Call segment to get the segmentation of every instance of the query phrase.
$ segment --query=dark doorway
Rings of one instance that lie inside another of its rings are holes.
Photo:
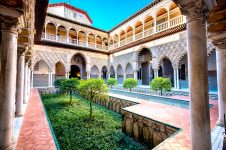
[[[102,69],[102,77],[105,81],[107,78],[107,67],[105,65]]]
[[[163,73],[162,66],[160,66],[158,72],[158,77],[163,77]]]
[[[81,75],[80,68],[78,66],[74,65],[72,65],[71,68],[70,74],[69,78],[76,78],[81,79]]]
[[[141,66],[142,70],[142,74],[141,72],[142,78],[142,85],[149,85],[149,63],[147,62],[145,63],[143,63],[141,64],[142,68]]]
[[[185,66],[185,64],[183,64],[181,65],[180,74],[180,79],[182,80],[186,80]]]

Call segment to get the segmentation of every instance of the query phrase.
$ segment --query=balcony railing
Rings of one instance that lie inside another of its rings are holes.
[[[147,30],[145,30],[144,35],[146,37],[151,35],[154,34],[154,28],[153,27]]]
[[[86,46],[86,41],[79,40],[78,43],[78,45],[82,46]]]
[[[114,44],[112,44],[109,46],[105,45],[104,43],[102,44],[97,44],[89,42],[87,45],[87,41],[80,40],[69,37],[69,39],[68,39],[64,36],[57,36],[53,34],[46,33],[42,33],[42,39],[46,39],[47,40],[60,42],[64,43],[68,43],[81,46],[92,48],[94,49],[107,51],[108,50],[112,50],[130,43],[141,39],[160,32],[176,26],[181,24],[185,23],[186,19],[185,20],[184,16],[180,15],[167,21],[157,25],[153,27],[151,27],[151,25],[147,27],[147,25],[146,23],[145,28],[147,30],[142,31],[144,28],[144,26],[140,26],[135,29],[133,29],[133,31],[129,31],[126,35],[127,35],[127,38],[123,37],[123,40],[119,41],[114,41]],[[133,35],[133,33],[134,30],[137,34]],[[152,24],[153,23],[148,23],[148,24]]]
[[[170,27],[173,27],[183,23],[183,16],[179,16],[177,17],[176,17],[170,20]]]
[[[73,44],[77,44],[77,40],[75,39],[71,39],[70,37],[69,42],[69,43]]]
[[[63,36],[57,36],[57,41],[62,42],[67,42],[67,38]]]
[[[125,39],[121,41],[120,42],[120,46],[126,45],[125,44]]]
[[[100,50],[102,49],[102,45],[100,44],[96,44],[96,48]]]
[[[135,36],[135,40],[138,40],[142,38],[143,36],[143,32],[139,32],[141,33],[137,33]]]
[[[46,34],[46,39],[53,41],[56,41],[56,35],[52,34]]]
[[[126,44],[133,42],[133,36],[129,37],[126,39]]]
[[[115,49],[118,48],[118,43],[115,43],[114,46]]]
[[[95,48],[95,43],[93,43],[89,42],[88,44],[89,48]]]
[[[157,33],[165,30],[168,29],[168,21],[166,22],[164,22],[156,26],[156,31]]]

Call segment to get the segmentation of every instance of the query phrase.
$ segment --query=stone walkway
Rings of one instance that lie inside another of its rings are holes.
[[[30,99],[24,117],[22,126],[20,131],[19,138],[17,143],[16,150],[55,150],[56,148],[53,137],[50,130],[47,119],[45,115],[44,109],[43,109],[40,97],[37,90],[33,89],[31,92]]]

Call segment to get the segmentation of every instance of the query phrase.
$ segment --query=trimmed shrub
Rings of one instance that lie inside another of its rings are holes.
[[[172,86],[171,82],[169,78],[158,77],[154,79],[150,82],[151,90],[155,91],[159,91],[158,90],[161,92],[161,96],[164,90],[164,92],[171,91],[172,87]]]
[[[109,78],[106,82],[106,84],[112,88],[112,86],[116,85],[117,84],[117,80],[114,78]]]
[[[127,78],[123,83],[123,88],[128,89],[131,91],[131,89],[137,86],[138,86],[138,81],[136,79],[132,78]]]

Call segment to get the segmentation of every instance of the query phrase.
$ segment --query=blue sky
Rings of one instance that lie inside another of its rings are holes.
[[[109,30],[113,28],[115,26],[120,23],[127,18],[153,1],[151,0],[71,0],[70,4],[74,6],[84,10],[87,11],[93,21],[93,26],[104,30]],[[67,2],[67,0],[50,0],[50,3],[63,2]]]

